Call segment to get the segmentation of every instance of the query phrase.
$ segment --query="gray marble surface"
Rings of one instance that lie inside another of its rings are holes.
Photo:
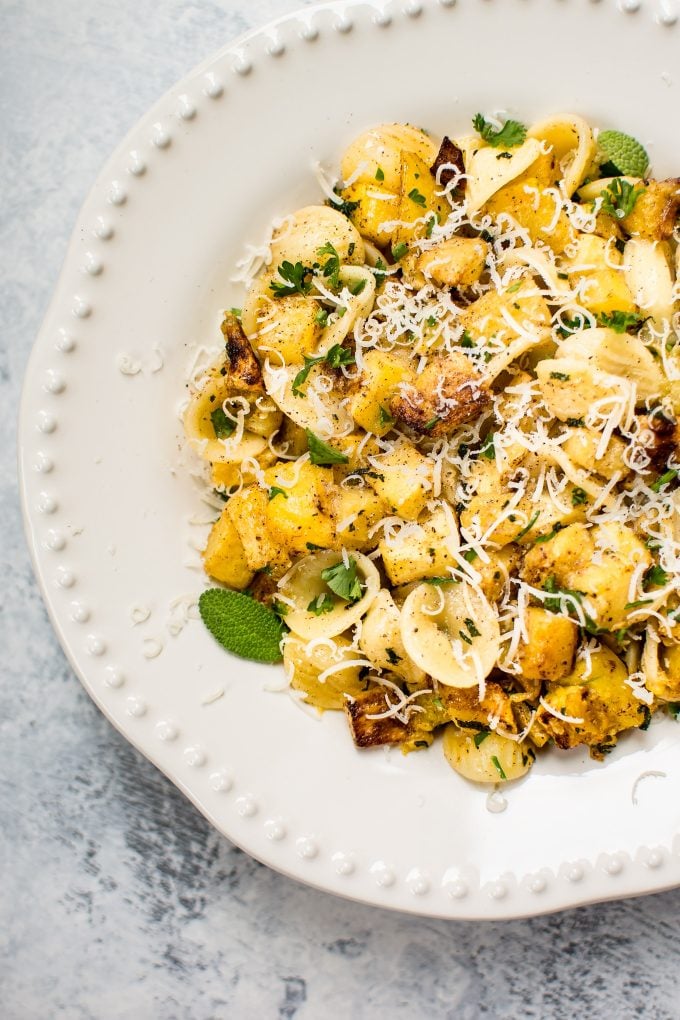
[[[297,0],[0,0],[1,231],[0,339],[0,525],[3,586],[0,595],[0,1014],[4,1020],[207,1018],[461,1018],[591,1018],[610,1020],[680,1018],[680,891],[520,922],[472,924],[423,920],[344,902],[301,886],[262,867],[217,835],[187,801],[102,718],[73,675],[53,635],[30,568],[23,536],[15,475],[15,417],[24,366],[59,270],[77,210],[109,151],[152,101],[204,56],[240,32],[300,5]]]

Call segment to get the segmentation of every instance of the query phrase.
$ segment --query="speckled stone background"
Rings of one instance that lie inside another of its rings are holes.
[[[23,538],[15,474],[15,417],[23,370],[60,267],[77,210],[110,150],[144,110],[196,62],[239,33],[301,5],[295,0],[0,0],[1,189],[0,358],[0,525],[3,582],[0,597],[0,1011],[1,1020],[126,1020],[246,1018],[301,1020],[352,1018],[497,1018],[603,1020],[680,1018],[680,890],[642,899],[587,908],[535,920],[505,923],[446,923],[393,914],[334,899],[279,876],[248,858],[213,831],[188,802],[113,730],[83,692],[55,640],[33,578]]]

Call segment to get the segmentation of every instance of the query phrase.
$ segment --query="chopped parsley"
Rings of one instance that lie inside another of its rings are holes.
[[[669,469],[654,482],[650,486],[651,490],[657,493],[667,484],[674,480],[678,474],[678,469]]]
[[[630,214],[633,210],[638,198],[642,193],[643,189],[639,189],[623,178],[617,177],[611,181],[602,195],[602,211],[616,218],[621,219]]]
[[[354,296],[358,296],[362,293],[366,286],[366,279],[362,279],[349,286],[350,293]]]
[[[338,252],[329,241],[317,250],[317,255],[321,258],[328,256],[322,267],[322,275],[328,280],[330,287],[334,290],[338,290],[340,286],[339,274],[340,270],[340,258]]]
[[[228,417],[221,406],[213,409],[210,415],[211,422],[217,439],[222,439],[227,438],[235,431],[235,422]]]
[[[497,756],[491,756],[491,760],[499,775],[502,780],[507,780],[507,776],[502,767]]]
[[[331,596],[324,592],[320,594],[308,604],[307,611],[314,614],[316,617],[331,612],[334,607],[334,602]]]
[[[570,381],[570,375],[558,371],[554,371],[550,373],[550,378],[555,379],[561,381]]]
[[[476,747],[479,748],[481,744],[489,735],[490,731],[488,730],[482,730],[474,735],[473,739]]]
[[[378,167],[378,168],[375,174],[375,179],[379,182],[383,182],[385,178],[385,176],[384,172],[381,167]]]
[[[495,460],[495,456],[494,433],[490,433],[479,452],[479,457],[489,460]]]
[[[540,510],[537,510],[533,515],[527,524],[515,537],[513,541],[517,542],[527,534],[534,526],[540,514]]]
[[[474,622],[471,618],[466,618],[464,622],[467,629],[472,638],[476,637],[481,636],[479,631],[476,626]]]
[[[424,208],[426,205],[426,199],[424,195],[419,192],[417,188],[413,188],[409,193],[408,196],[414,203]]]
[[[440,420],[440,416],[436,415],[431,419],[424,425],[424,430],[429,431],[434,428]]]
[[[352,351],[339,345],[334,345],[323,355],[316,357],[304,356],[304,366],[294,377],[292,385],[292,395],[297,396],[304,396],[301,387],[306,381],[311,369],[318,364],[325,363],[334,368],[355,364],[355,357]]]
[[[488,144],[493,147],[499,147],[512,148],[521,145],[525,140],[527,131],[525,126],[513,119],[507,120],[500,129],[496,129],[486,120],[482,114],[478,113],[473,119],[473,127]]]
[[[627,331],[629,328],[641,325],[641,317],[636,314],[615,310],[610,314],[601,312],[598,316],[598,321],[601,326],[608,327],[621,334]]]
[[[294,264],[289,261],[283,261],[277,270],[278,279],[274,279],[270,284],[270,288],[276,298],[280,298],[298,293],[305,295],[309,293],[311,285],[310,279],[314,271],[300,262]]]
[[[575,507],[582,505],[587,502],[588,496],[584,489],[577,487],[572,488],[571,496],[572,506]]]
[[[547,542],[553,539],[564,527],[561,523],[557,522],[549,533],[539,536],[534,540],[534,544],[542,544]]]
[[[400,261],[408,252],[408,244],[405,242],[400,242],[392,246],[391,251],[393,260],[396,262]]]
[[[288,499],[288,493],[283,489],[279,487],[274,486],[269,489],[269,501],[272,501],[276,496],[280,495],[287,499]]]
[[[651,585],[662,586],[666,585],[669,579],[669,575],[661,566],[654,564],[644,573],[644,590],[648,590]]]
[[[393,424],[394,419],[391,415],[383,406],[379,406],[378,416],[379,424],[382,427]]]
[[[311,463],[315,465],[327,466],[331,465],[348,463],[349,457],[324,442],[309,429],[306,429],[306,434]]]
[[[361,583],[357,575],[357,562],[351,555],[348,559],[347,567],[342,560],[333,566],[325,569],[321,572],[321,577],[332,591],[342,599],[349,602],[355,602],[361,599],[362,595]]]

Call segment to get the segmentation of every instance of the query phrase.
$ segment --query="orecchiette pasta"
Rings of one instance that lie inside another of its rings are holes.
[[[482,783],[508,782],[527,773],[539,748],[585,746],[601,760],[625,730],[646,727],[657,708],[680,701],[680,431],[678,180],[653,180],[641,145],[618,131],[600,136],[580,115],[558,114],[531,127],[475,115],[472,132],[436,140],[413,126],[386,123],[363,132],[344,153],[336,186],[320,176],[326,199],[279,220],[260,274],[251,283],[242,308],[223,317],[225,356],[190,380],[184,430],[225,504],[203,551],[205,570],[215,581],[263,601],[280,620],[284,668],[294,695],[321,710],[343,710],[357,747],[397,743],[405,752],[430,745],[440,730],[446,759],[463,778]]]

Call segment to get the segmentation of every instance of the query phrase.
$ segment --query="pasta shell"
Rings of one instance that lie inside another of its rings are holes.
[[[264,364],[263,376],[267,393],[288,418],[301,428],[310,429],[316,433],[325,437],[339,437],[347,435],[352,431],[353,423],[351,416],[343,404],[343,397],[335,391],[319,384],[325,374],[322,366],[316,366],[311,369],[304,386],[304,395],[293,395],[293,383],[300,369],[300,365],[286,366],[278,368]]]
[[[412,683],[421,683],[425,676],[424,671],[415,665],[408,656],[403,644],[400,628],[400,612],[388,590],[381,589],[369,609],[363,621],[359,642],[362,652],[376,667],[397,674]]]
[[[298,210],[274,238],[271,248],[272,264],[274,271],[282,261],[301,262],[305,265],[310,266],[319,261],[319,249],[330,243],[337,252],[341,262],[347,262],[359,265],[364,263],[364,245],[361,235],[347,217],[331,207],[314,205]]]
[[[531,750],[524,750],[520,744],[494,732],[484,734],[483,739],[475,741],[475,735],[452,724],[444,730],[443,749],[447,761],[452,768],[465,778],[473,782],[484,783],[495,783],[517,779],[528,772],[532,765],[535,757]]]
[[[342,562],[340,555],[332,551],[319,551],[311,554],[298,561],[280,583],[280,590],[288,610],[284,621],[293,633],[308,640],[321,637],[332,638],[354,626],[368,610],[380,589],[380,577],[372,561],[358,552],[352,554],[364,592],[360,600],[352,603],[334,597],[334,607],[330,612],[316,615],[307,608],[322,594],[330,595],[330,590],[321,576],[323,570]]]
[[[479,140],[479,136],[466,136],[455,143],[464,151],[465,169],[468,176],[466,192],[467,208],[469,212],[476,212],[501,188],[508,184],[525,171],[541,156],[541,144],[536,139],[528,139],[520,146],[508,150],[511,158],[499,159],[499,154],[503,150],[489,146]]]
[[[673,312],[674,296],[674,278],[670,267],[667,248],[665,244],[643,239],[629,239],[624,248],[625,279],[636,303],[642,311],[658,320],[670,320]]]
[[[427,134],[408,125],[394,124],[384,124],[371,129],[358,137],[344,153],[341,163],[341,170],[344,181],[364,181],[372,184],[378,189],[398,193],[401,176],[401,151],[408,151],[416,154],[430,166],[437,156],[437,147]]]
[[[435,679],[448,686],[466,688],[480,684],[495,665],[500,647],[500,628],[494,611],[485,597],[463,580],[461,583],[437,587],[426,584],[418,585],[406,599],[401,614],[401,636],[407,653],[413,661]]]
[[[185,431],[188,439],[197,454],[205,460],[215,463],[239,463],[248,457],[256,457],[263,452],[267,445],[267,440],[263,436],[252,433],[243,427],[248,413],[244,414],[246,404],[255,408],[255,396],[235,398],[245,403],[241,406],[235,405],[233,410],[234,416],[238,418],[239,409],[243,418],[242,424],[236,426],[232,437],[221,439],[217,438],[211,415],[234,395],[228,377],[222,376],[218,370],[212,372],[202,389],[193,395],[185,413],[184,420]]]
[[[529,138],[549,143],[560,165],[567,195],[571,196],[585,178],[596,156],[596,145],[590,125],[582,118],[570,113],[549,118],[532,126],[528,133]]]

